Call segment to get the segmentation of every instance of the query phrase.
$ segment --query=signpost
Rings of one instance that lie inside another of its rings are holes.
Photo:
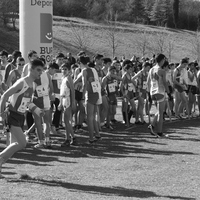
[[[45,59],[47,63],[51,61],[53,56],[53,30],[52,32],[53,23],[52,25],[53,19],[53,0],[19,0],[20,3],[19,14],[20,39],[20,51],[22,52],[22,56],[25,58],[26,62],[28,62],[27,53],[31,50],[35,50],[39,56],[44,58]]]

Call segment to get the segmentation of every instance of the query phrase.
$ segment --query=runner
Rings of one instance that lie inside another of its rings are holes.
[[[37,52],[33,50],[32,50],[28,52],[28,58],[29,62],[24,66],[22,73],[22,77],[28,76],[27,75],[29,71],[28,67],[29,69],[29,63],[35,59],[39,58],[38,57]]]
[[[192,118],[192,110],[194,106],[194,113],[195,111],[196,99],[197,89],[197,72],[195,67],[195,63],[193,62],[192,62],[190,64],[189,62],[188,69],[189,67],[188,72],[188,99],[189,97],[188,101],[189,105],[188,106],[189,110],[189,114]]]
[[[124,68],[125,72],[123,76],[122,77],[122,81],[120,84],[120,89],[123,95],[122,110],[123,117],[127,126],[129,126],[130,120],[133,114],[136,114],[136,107],[135,103],[136,93],[136,88],[135,84],[132,80],[132,65],[130,64],[126,64]],[[129,102],[131,107],[130,110],[129,112],[128,110],[128,104]]]
[[[116,68],[114,66],[110,66],[108,69],[108,73],[107,74],[102,80],[102,88],[106,90],[109,106],[107,113],[106,120],[106,128],[113,130],[113,128],[110,124],[111,120],[111,117],[115,115],[116,113],[117,102],[116,93],[116,82],[114,81],[118,80],[121,81],[122,79],[114,74],[116,74]]]
[[[55,107],[55,111],[53,115],[52,125],[51,129],[55,131],[54,132],[59,130],[60,128],[61,111],[59,109],[58,111],[58,106],[60,103],[60,87],[62,80],[61,81],[62,76],[61,69],[60,67],[62,66],[64,58],[65,57],[63,53],[57,53],[55,61],[58,66],[59,66],[59,70],[57,70],[55,74],[52,77],[53,88],[54,90],[55,100],[52,105],[52,110],[54,105]]]
[[[166,80],[166,73],[164,69],[162,69],[162,67],[166,59],[165,55],[161,54],[158,54],[156,58],[156,65],[152,68],[150,69],[147,80],[147,90],[150,92],[152,99],[153,100],[157,102],[157,108],[158,110],[154,117],[153,121],[148,127],[150,130],[151,134],[152,134],[158,137],[161,137],[168,136],[163,133],[163,114],[165,107],[165,93],[166,91],[168,95],[169,93],[169,91]],[[157,133],[154,132],[154,129],[157,128]]]
[[[101,87],[99,77],[96,70],[93,68],[89,68],[87,65],[87,60],[85,57],[85,62],[83,58],[82,61],[82,62],[85,66],[85,67],[82,71],[83,92],[83,96],[85,96],[87,120],[89,135],[89,144],[92,144],[97,140],[101,139],[101,137],[99,133],[98,118],[97,119],[98,114],[98,110],[97,112],[98,107],[102,102],[101,91]],[[94,136],[94,130],[95,132],[95,139]]]
[[[0,62],[1,60],[0,65],[1,66],[0,70],[2,78],[2,81],[5,75],[5,69],[8,64],[9,64],[8,59],[8,52],[4,50],[3,49],[0,53]]]
[[[79,68],[77,68],[75,72],[74,83],[75,93],[76,107],[75,120],[75,124],[74,128],[77,133],[82,127],[82,123],[84,122],[85,116],[84,98],[83,93],[82,75],[81,71],[87,67],[87,57],[83,56],[81,56],[78,58],[79,62]]]
[[[18,57],[16,63],[16,67],[17,65],[16,69],[13,69],[10,73],[7,80],[6,85],[6,87],[7,89],[14,84],[17,80],[21,78],[23,68],[25,64],[25,61],[23,57]]]
[[[34,81],[36,85],[36,86],[33,98],[33,102],[36,106],[42,110],[44,114],[42,116],[38,116],[37,114],[33,112],[34,119],[37,130],[38,144],[35,145],[34,148],[51,148],[50,135],[50,110],[51,105],[50,102],[50,95],[51,97],[53,91],[53,87],[50,75],[47,72],[43,71],[39,79],[38,79]],[[44,136],[43,133],[43,129],[44,131]],[[45,135],[45,140],[44,138]],[[42,123],[43,121],[43,125]],[[43,126],[44,124],[44,128]]]
[[[73,82],[71,75],[71,67],[70,63],[66,63],[61,66],[62,76],[63,74],[62,81],[60,91],[60,103],[58,107],[59,110],[63,110],[64,112],[64,120],[66,133],[65,136],[65,140],[61,145],[61,147],[64,147],[77,144],[76,143],[76,140],[72,126],[72,114],[75,110],[76,109],[75,100],[75,92]]]
[[[108,129],[113,128],[110,125],[110,124],[105,125],[105,121],[108,115],[109,107],[109,105],[107,93],[105,89],[105,87],[101,87],[102,89],[101,93],[102,97],[102,104],[100,106],[100,122],[101,128],[110,128]],[[101,83],[103,78],[103,76],[104,78],[107,74],[110,67],[111,67],[112,61],[110,58],[103,58],[103,63],[102,74],[98,73],[101,78]]]
[[[29,50],[27,57],[28,55],[28,58],[29,62],[25,64],[22,72],[22,76],[20,77],[24,77],[28,75],[27,74],[29,73],[29,67],[30,67],[29,63],[38,58],[37,52],[33,50],[31,50],[30,52]],[[30,128],[34,123],[34,121],[32,113],[28,111],[26,114],[26,121],[28,129],[30,129]],[[35,130],[31,131],[34,132],[34,131]]]
[[[39,115],[43,112],[32,103],[30,103],[33,92],[33,84],[34,80],[38,79],[42,73],[43,69],[43,63],[39,60],[35,60],[30,63],[30,70],[29,74],[25,77],[20,79],[3,94],[0,105],[0,115],[5,121],[6,113],[6,108],[5,106],[9,96],[11,100],[8,109],[8,123],[10,127],[11,135],[11,141],[13,142],[0,153],[0,169],[2,169],[2,164],[3,164],[16,152],[26,147],[26,141],[25,136],[23,132],[24,119],[24,115],[27,109],[28,104],[30,106],[28,107],[38,113],[38,115]],[[1,176],[2,178],[2,173]]]
[[[138,95],[138,102],[136,115],[136,119],[135,124],[138,125],[142,125],[146,123],[144,120],[144,115],[143,111],[144,107],[144,99],[148,98],[147,97],[147,79],[148,73],[150,69],[150,65],[151,66],[149,62],[144,62],[142,66],[142,68],[137,74],[132,77],[132,79],[133,83],[136,79],[137,83],[137,89],[139,94]],[[139,116],[140,118],[141,121],[139,121]]]
[[[187,68],[188,64],[188,59],[184,58],[183,58],[178,66],[175,68],[173,76],[173,82],[175,90],[175,115],[177,118],[182,119],[183,116],[181,114],[183,113],[183,109],[186,108],[187,115],[188,113],[189,115],[188,101],[186,92],[187,88],[187,85],[183,77],[183,75],[182,71]]]
[[[10,71],[16,68],[16,62],[17,58],[22,56],[20,51],[16,50],[12,53],[13,58],[12,62],[7,65],[5,69],[5,73],[4,80],[3,78],[4,83],[6,83],[9,75]]]

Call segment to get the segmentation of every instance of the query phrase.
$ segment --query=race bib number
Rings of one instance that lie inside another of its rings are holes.
[[[93,93],[100,92],[101,90],[100,83],[97,81],[93,81],[95,82],[91,82],[92,89]]]
[[[146,90],[147,88],[147,82],[144,81],[143,84],[143,89]]]
[[[115,87],[116,87],[115,83],[111,83],[113,84],[108,84],[108,89],[110,94],[111,93],[115,92]]]
[[[158,83],[157,82],[153,82],[152,87],[153,89],[157,89],[158,87]]]
[[[49,92],[48,94],[48,87],[41,86],[37,86],[36,89],[38,97],[48,96]]]
[[[29,103],[30,103],[30,98],[27,98],[23,97],[21,101],[21,102],[20,106],[19,106],[17,111],[21,113],[25,113]]]
[[[128,91],[135,91],[135,87],[134,87],[133,83],[128,83]]]
[[[116,80],[114,80],[115,87],[118,87],[118,81]]]

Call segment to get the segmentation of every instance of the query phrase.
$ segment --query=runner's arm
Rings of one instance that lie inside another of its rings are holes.
[[[82,72],[82,77],[83,91],[83,95],[82,95],[84,98],[87,88],[87,72],[88,71],[84,70]]]
[[[4,93],[1,98],[0,105],[0,114],[4,112],[6,103],[9,97],[14,94],[21,90],[23,86],[23,82],[18,82],[12,86],[6,91]]]
[[[178,73],[177,69],[175,69],[173,75],[173,83],[178,85],[182,87],[182,86],[176,79]]]
[[[163,76],[162,74],[163,82],[163,84],[165,88],[165,90],[167,93],[167,94],[171,93],[169,92],[169,88],[166,80],[166,72],[167,71],[163,70],[162,71]]]
[[[15,72],[13,71],[12,70],[9,74],[8,78],[6,82],[6,91],[11,85],[11,83],[13,79],[15,76]]]

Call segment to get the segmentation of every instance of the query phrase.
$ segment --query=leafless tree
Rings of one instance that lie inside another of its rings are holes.
[[[166,51],[166,47],[167,37],[166,33],[159,33],[155,34],[155,35],[153,39],[154,46],[153,49],[154,47],[154,52],[157,53],[164,53]]]
[[[172,54],[175,48],[175,43],[174,39],[172,39],[171,35],[168,35],[166,45],[168,57],[168,59],[171,63],[172,55]]]
[[[106,20],[107,26],[107,28],[105,32],[105,42],[108,47],[112,49],[112,56],[115,57],[116,51],[119,46],[119,44],[120,44],[117,36],[119,31],[118,32],[116,21],[117,23],[117,18],[118,16],[117,11],[114,15],[114,19],[115,20],[111,21],[110,20],[109,16],[113,16],[112,14],[110,14],[108,15]]]
[[[147,32],[145,31],[143,32],[137,36],[136,37],[134,41],[134,44],[139,51],[142,56],[145,56],[148,52],[150,45],[150,38],[149,34],[145,33]]]
[[[92,33],[91,28],[87,26],[83,26],[75,24],[72,22],[70,22],[70,35],[69,35],[72,45],[74,45],[78,50],[82,50],[86,51],[90,49],[93,43],[94,42],[90,39],[93,37],[90,37]]]
[[[192,45],[193,52],[196,56],[197,60],[200,61],[200,33],[198,30],[191,41],[191,45]]]

